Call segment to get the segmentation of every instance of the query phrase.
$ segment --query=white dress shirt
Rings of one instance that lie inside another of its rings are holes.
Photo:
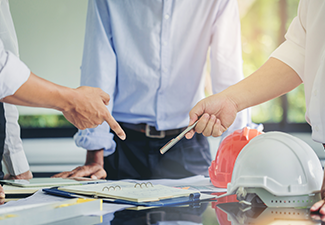
[[[295,70],[301,78],[304,84],[306,104],[306,119],[312,128],[312,138],[318,142],[325,143],[325,60],[325,0],[301,0],[299,4],[297,17],[295,17],[290,26],[286,35],[286,40],[271,56],[281,60]]]
[[[13,94],[14,94],[19,87],[27,80],[30,74],[30,71],[26,65],[18,59],[18,45],[15,31],[9,8],[8,0],[0,0],[0,74],[0,99]],[[18,109],[13,105],[4,103],[4,107],[6,122],[6,136],[3,156],[3,160],[9,173],[12,175],[18,175],[29,170],[29,165],[24,152],[20,135],[20,128],[18,124]]]

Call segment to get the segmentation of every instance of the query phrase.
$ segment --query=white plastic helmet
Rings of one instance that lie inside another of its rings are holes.
[[[311,147],[303,141],[291,135],[280,132],[269,132],[260,135],[251,140],[243,149],[238,156],[236,160],[232,176],[231,183],[228,183],[227,190],[227,195],[236,193],[238,200],[248,204],[253,201],[255,194],[263,201],[265,205],[272,207],[299,207],[310,206],[320,199],[320,194],[315,192],[320,190],[323,178],[323,171],[319,159]]]

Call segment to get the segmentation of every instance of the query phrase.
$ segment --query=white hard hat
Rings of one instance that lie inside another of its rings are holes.
[[[252,194],[257,195],[267,206],[274,207],[297,207],[310,206],[320,199],[320,195],[315,193],[320,190],[322,184],[323,172],[319,159],[311,147],[303,141],[291,135],[280,132],[269,132],[260,135],[251,140],[243,149],[237,157],[233,171],[231,182],[227,187],[227,195],[236,193],[238,199],[249,204],[253,199]]]

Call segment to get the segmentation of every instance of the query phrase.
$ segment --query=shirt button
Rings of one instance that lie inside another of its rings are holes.
[[[317,89],[314,89],[313,94],[316,98],[317,95]]]
[[[170,18],[169,14],[166,14],[165,17],[166,21],[167,20]]]
[[[319,130],[319,128],[317,124],[315,127],[315,131],[318,132]]]
[[[162,44],[163,46],[167,46],[167,42],[165,41],[163,41]]]

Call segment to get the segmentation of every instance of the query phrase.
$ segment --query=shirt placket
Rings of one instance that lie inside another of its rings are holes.
[[[161,31],[160,50],[161,48],[160,66],[161,80],[160,87],[158,91],[157,104],[157,127],[160,128],[166,118],[166,114],[164,110],[164,105],[169,103],[165,101],[164,93],[168,84],[168,81],[170,73],[169,69],[170,67],[170,45],[169,41],[171,24],[171,17],[173,0],[163,0],[162,22]]]

